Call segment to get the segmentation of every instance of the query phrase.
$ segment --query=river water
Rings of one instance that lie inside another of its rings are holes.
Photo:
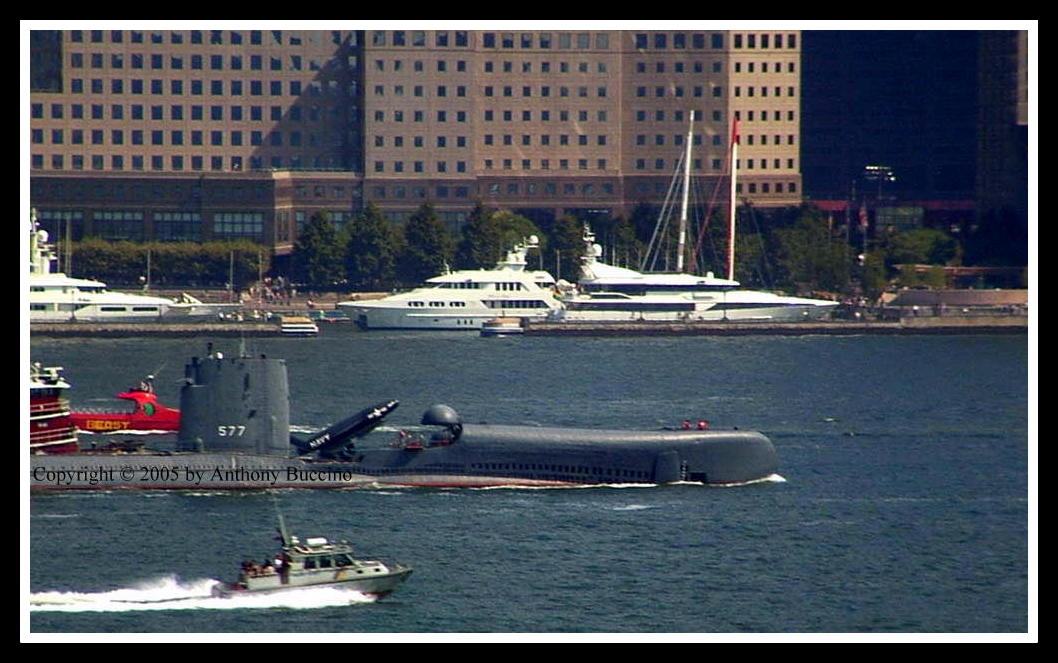
[[[956,634],[1020,634],[1035,625],[1034,436],[1029,344],[1026,336],[583,338],[538,337],[486,339],[471,333],[362,332],[336,323],[314,339],[211,339],[216,349],[285,358],[290,378],[292,426],[310,431],[386,398],[402,401],[386,425],[412,428],[428,405],[443,401],[474,422],[648,428],[705,418],[715,427],[762,430],[776,445],[783,480],[739,488],[610,486],[592,488],[459,490],[409,489],[216,493],[117,492],[38,494],[24,499],[30,550],[26,627],[32,634],[155,634],[330,633],[403,639],[521,633],[527,639],[589,634],[706,637]],[[349,539],[360,554],[411,564],[416,572],[395,594],[381,601],[326,589],[239,602],[208,598],[210,583],[234,578],[240,560],[270,554],[277,504],[296,533]],[[192,355],[205,355],[208,339],[32,339],[32,359],[65,367],[75,408],[113,404],[111,396],[150,372],[163,402],[178,406],[183,365]]]

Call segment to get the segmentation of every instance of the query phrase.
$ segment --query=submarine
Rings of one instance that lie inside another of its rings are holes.
[[[204,357],[193,357],[186,366],[180,396],[181,426],[174,448],[124,451],[86,450],[61,454],[30,453],[30,490],[58,490],[166,489],[251,490],[278,488],[358,488],[384,486],[469,487],[517,486],[540,487],[603,484],[664,484],[687,482],[709,485],[739,485],[769,480],[778,474],[778,458],[772,442],[762,433],[742,430],[622,430],[477,424],[467,423],[452,406],[437,404],[426,409],[416,430],[378,431],[379,426],[400,404],[392,399],[362,410],[306,438],[290,434],[288,380],[285,360],[260,355],[227,356],[211,351]]]

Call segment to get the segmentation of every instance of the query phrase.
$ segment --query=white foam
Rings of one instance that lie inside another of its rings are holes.
[[[32,593],[30,597],[30,611],[77,612],[115,612],[173,610],[216,610],[272,608],[309,609],[375,602],[375,598],[349,589],[329,587],[309,588],[266,594],[254,594],[229,598],[212,597],[211,591],[217,580],[205,579],[183,582],[174,577],[164,577],[137,584],[131,587],[102,592],[89,593],[52,591]]]

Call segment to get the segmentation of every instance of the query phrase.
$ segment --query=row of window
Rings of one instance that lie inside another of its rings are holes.
[[[358,85],[354,82],[344,87],[334,80],[323,83],[315,80],[303,86],[302,81],[288,81],[285,93],[283,81],[252,81],[232,80],[209,80],[208,96],[303,96],[346,95],[354,97],[358,95]],[[125,79],[113,78],[107,91],[104,79],[90,79],[87,91],[83,79],[71,79],[70,84],[71,94],[185,95],[185,81],[178,79],[169,80],[169,92],[165,91],[165,80],[129,79],[127,88]],[[484,98],[572,98],[609,98],[608,86],[556,86],[508,85],[499,87],[487,85],[482,88]],[[724,87],[719,85],[707,86],[658,85],[651,90],[648,86],[636,86],[634,93],[636,98],[683,98],[724,97]],[[375,85],[372,92],[375,98],[390,96],[399,98],[407,96],[418,98],[426,97],[426,86],[391,85],[387,96],[387,85]],[[468,86],[437,85],[434,91],[436,98],[447,98],[450,88],[455,98],[467,98]],[[190,96],[202,96],[206,93],[206,81],[192,79],[187,87]],[[754,97],[756,88],[760,90],[760,96],[769,96],[769,86],[746,86],[747,96]],[[786,96],[795,97],[795,86],[786,86]],[[782,96],[782,86],[774,86],[773,96]],[[735,86],[733,96],[741,96],[741,86]]]
[[[494,183],[487,186],[484,193],[490,197],[553,196],[576,196],[587,198],[616,195],[616,186],[612,183],[567,183],[545,182],[512,183],[503,185]],[[396,185],[386,186],[378,185],[370,188],[374,200],[399,200],[408,199],[425,200],[429,198],[438,200],[467,199],[472,193],[471,187],[439,185],[433,187]],[[798,187],[796,181],[783,182],[758,182],[740,183],[736,185],[737,193],[796,194]],[[640,182],[634,188],[637,195],[647,196],[651,195],[664,196],[669,186],[667,182],[657,182],[652,185]]]
[[[301,46],[304,40],[316,45],[329,36],[330,43],[358,45],[357,33],[353,31],[317,31],[287,32],[276,30],[225,31],[221,30],[157,31],[148,33],[128,30],[128,42],[163,44],[167,36],[170,44],[184,44],[238,45]],[[606,50],[611,47],[610,33],[566,32],[483,32],[481,45],[485,48],[515,49],[589,49]],[[469,47],[469,31],[434,31],[432,43],[426,30],[379,30],[370,32],[369,41],[372,46],[453,47]],[[636,49],[685,50],[724,49],[724,34],[697,32],[635,33],[634,44]],[[797,33],[768,32],[764,33],[734,33],[732,40],[732,48],[797,49]],[[126,32],[119,30],[70,30],[70,42],[84,44],[86,35],[91,43],[102,43],[109,32],[110,43],[125,43]]]
[[[143,240],[145,236],[145,227],[142,213],[117,213],[97,212],[93,214],[92,236],[110,240]],[[212,232],[215,236],[260,238],[263,234],[264,213],[256,212],[232,212],[213,214]],[[166,218],[166,214],[156,215],[155,228],[155,237],[162,241],[182,241],[202,238],[202,219],[196,213],[188,218]]]
[[[762,158],[760,159],[740,159],[738,163],[738,169],[752,170],[756,169],[765,170],[771,169],[780,170],[784,169],[784,162],[786,170],[794,170],[796,162],[794,158],[774,158],[770,159]],[[676,160],[669,161],[659,158],[653,160],[652,166],[655,171],[672,170],[676,165]],[[725,160],[719,159],[713,159],[709,162],[711,171],[718,172],[726,168]],[[634,169],[638,171],[648,170],[649,159],[639,158],[634,160]],[[695,158],[692,162],[692,170],[702,171],[703,160]]]
[[[769,144],[769,138],[768,134],[752,134],[740,132],[741,145],[758,145],[765,146]],[[773,134],[770,143],[777,146],[784,144],[791,146],[795,144],[795,134],[787,134],[784,140],[782,135]],[[719,134],[714,134],[708,137],[710,143],[714,146],[721,146],[725,144],[724,137]],[[667,144],[667,136],[663,134],[655,134],[652,142],[656,146],[663,146]],[[644,146],[650,144],[649,137],[643,134],[639,134],[635,136],[636,146]],[[680,146],[684,144],[684,135],[675,133],[672,137],[671,145]],[[694,135],[693,144],[698,145],[702,144],[703,135]]]
[[[151,215],[141,212],[99,211],[92,213],[92,221],[90,230],[85,223],[85,213],[77,211],[56,211],[42,210],[38,216],[43,228],[56,235],[70,231],[72,236],[79,239],[89,236],[112,240],[124,240],[143,241],[148,238],[148,225],[146,221]],[[158,241],[202,241],[205,225],[201,214],[197,212],[153,212],[153,233],[151,238]],[[213,214],[212,232],[216,236],[243,236],[260,238],[265,214],[259,212],[234,212]],[[285,240],[290,238],[291,217],[300,230],[307,222],[311,213],[301,211],[293,213],[276,212],[276,239]],[[343,210],[327,210],[332,220],[339,228],[351,221],[355,215],[349,209]]]
[[[706,35],[701,33],[663,33],[659,32],[654,34],[640,33],[635,34],[635,48],[643,49],[665,50],[669,48],[676,49],[706,49]],[[797,33],[735,33],[733,37],[732,43],[734,49],[746,48],[753,49],[759,47],[763,49],[773,48],[780,49],[797,49]],[[724,34],[712,33],[709,37],[709,49],[724,49]]]
[[[31,116],[35,119],[44,119],[46,109],[51,119],[63,119],[68,114],[72,119],[178,121],[264,121],[266,117],[270,121],[312,122],[341,119],[342,110],[339,106],[295,105],[290,106],[174,104],[55,104],[31,103]],[[520,111],[487,109],[482,112],[483,122],[535,121],[548,122],[552,121],[585,123],[591,121],[606,122],[610,119],[608,109],[586,110],[538,110],[524,109]],[[736,111],[736,118],[745,121],[795,121],[795,110],[773,110],[765,110]],[[684,122],[685,111],[647,110],[634,110],[634,121],[639,122]],[[428,112],[421,110],[393,110],[388,115],[393,122],[403,122],[407,117],[413,122],[426,122]],[[445,122],[451,119],[457,122],[467,122],[468,115],[466,111],[437,110],[433,115],[437,122]],[[724,122],[724,111],[714,109],[708,114],[713,122]],[[386,122],[387,111],[377,110],[372,116],[375,122]],[[700,120],[707,115],[700,110],[694,110],[696,119]],[[348,112],[353,115],[358,111],[351,107]]]
[[[181,146],[186,145],[199,146],[208,145],[218,147],[226,146],[239,147],[243,146],[304,147],[320,147],[329,142],[336,147],[341,147],[341,134],[328,133],[323,137],[314,133],[271,131],[267,132],[257,131],[244,132],[238,130],[222,131],[183,130],[97,129],[88,130],[70,129],[68,142],[73,145],[89,144],[96,145],[109,144],[115,146],[130,145]],[[50,145],[65,145],[67,129],[53,129],[47,132],[34,128],[31,132],[31,143],[36,144],[45,144],[45,135],[50,136]]]
[[[358,45],[357,31],[307,31],[287,34],[284,38],[283,30],[272,30],[226,31],[220,30],[160,31],[147,32],[138,30],[123,31],[119,30],[70,30],[68,39],[74,43],[103,43],[109,34],[109,43],[126,43],[143,43],[163,44],[168,37],[168,43],[175,44],[185,43],[219,45],[227,44],[240,45],[247,43],[251,45],[268,45],[279,46],[284,45],[301,46],[305,40],[310,44],[320,44],[329,38],[330,43],[338,45],[346,41],[353,45]]]
[[[35,152],[31,156],[31,169],[42,170],[47,166],[52,170],[105,170],[122,171],[127,169],[133,171],[205,171],[227,171],[260,170],[266,168],[300,170],[349,170],[341,159],[332,155],[303,156],[297,155],[285,157],[278,155],[265,158],[257,156],[246,158],[239,156],[170,155],[166,157],[162,155],[95,155],[75,155],[52,154],[48,156]]]
[[[126,104],[73,104],[55,104],[50,104],[50,119],[63,119],[67,112],[72,119],[117,120],[185,121],[265,121],[266,117],[270,121],[316,122],[331,119],[339,119],[342,111],[336,106],[305,106],[297,105],[285,106],[233,105],[227,106],[216,104],[206,106],[199,104],[188,105],[178,104],[160,105]],[[33,119],[44,119],[44,104],[34,103],[30,106]]]
[[[69,64],[72,69],[166,70],[259,71],[322,71],[337,66],[355,72],[359,70],[359,57],[348,56],[343,60],[295,55],[282,56],[253,54],[249,55],[229,54],[193,54],[73,52],[69,54]],[[543,74],[608,73],[609,61],[589,61],[547,61],[539,62],[526,60],[518,63],[518,68],[524,75],[536,71]],[[697,60],[692,62],[636,61],[635,72],[640,74],[671,73],[703,74],[708,67],[713,73],[723,73],[723,62]],[[736,60],[734,64],[734,73],[783,73],[793,73],[797,70],[795,61],[776,62]],[[375,72],[407,72],[404,59],[375,59],[372,66]],[[515,73],[515,61],[500,61],[487,60],[481,63],[483,73]],[[425,73],[428,65],[422,60],[411,60],[411,72]],[[434,60],[434,67],[438,73],[448,73],[450,60]],[[454,60],[452,71],[463,73],[468,71],[468,60]]]
[[[656,98],[683,98],[688,96],[699,98],[705,96],[705,86],[692,86],[689,91],[684,86],[674,85],[660,85],[654,86],[652,91],[648,86],[638,86],[635,91],[635,97],[640,98],[646,98],[652,96]],[[710,93],[713,98],[722,98],[724,91],[723,86],[712,86]],[[786,96],[791,97],[796,96],[796,86],[786,86]],[[760,96],[765,97],[769,96],[768,86],[759,86]],[[758,86],[747,86],[747,92],[746,96],[753,97]],[[734,86],[733,91],[735,97],[742,97],[742,86]],[[772,96],[778,97],[782,96],[782,86],[774,86],[774,92]]]
[[[271,156],[267,161],[262,157],[223,156],[183,155],[161,155],[109,155],[109,170],[124,170],[181,171],[188,169],[195,171],[208,170],[219,171],[223,170],[240,171],[244,169],[259,170],[266,167],[299,169],[311,167],[315,169],[336,168],[341,166],[336,158],[323,155],[310,159],[297,156]],[[501,170],[544,171],[594,170],[605,171],[611,169],[611,163],[606,159],[509,159],[498,160],[487,158],[482,160],[482,168],[487,171]],[[84,155],[67,155],[51,154],[50,170],[63,170],[68,167],[72,170],[103,170],[108,168],[107,155],[89,155],[87,163]],[[423,161],[387,161],[377,160],[372,163],[372,171],[377,174],[391,173],[400,174],[407,173],[422,174],[427,172],[427,163]],[[797,162],[792,158],[741,159],[739,168],[749,170],[794,170]],[[677,160],[637,158],[632,164],[635,171],[666,171],[675,168]],[[434,174],[468,173],[468,163],[462,160],[451,162],[441,160],[434,163]],[[45,155],[34,153],[31,157],[31,167],[37,171],[45,168]],[[725,168],[723,159],[712,159],[708,162],[710,171],[719,172]],[[692,163],[692,170],[703,171],[705,161],[696,158]]]
[[[400,200],[410,198],[420,200],[425,200],[429,197],[440,200],[459,199],[464,200],[470,198],[472,191],[470,186],[456,186],[438,185],[433,188],[432,196],[428,195],[428,189],[424,186],[413,186],[395,185],[390,187],[382,186],[376,186],[371,189],[373,198],[377,200],[395,199]]]
[[[336,80],[303,82],[298,80],[289,81],[285,93],[283,81],[239,80],[210,80],[208,84],[208,94],[214,96],[224,96],[226,82],[229,96],[310,96],[315,97],[341,95],[356,96],[360,93],[358,84],[354,81],[344,86]],[[186,90],[192,97],[207,94],[207,81],[199,80],[168,79],[169,91],[165,89],[165,79],[125,79],[121,78],[99,79],[88,79],[86,87],[85,79],[73,78],[70,82],[70,93],[78,94],[184,95]],[[109,91],[106,84],[109,80]]]
[[[145,69],[158,70],[168,69],[178,71],[186,70],[240,71],[245,68],[252,71],[321,71],[335,66],[336,61],[352,71],[357,71],[359,60],[356,56],[349,56],[344,60],[337,60],[333,58],[307,57],[298,54],[286,56],[285,65],[283,56],[246,55],[196,54],[128,53],[118,52],[106,54],[97,53],[70,52],[69,65],[73,70],[82,68],[121,70],[127,68],[137,70]]]

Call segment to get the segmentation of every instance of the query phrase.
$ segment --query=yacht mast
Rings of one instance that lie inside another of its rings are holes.
[[[684,273],[685,247],[687,231],[688,208],[690,175],[690,167],[693,138],[693,123],[694,111],[691,111],[684,158],[683,186],[680,222],[679,228],[676,271],[680,273]]]
[[[735,260],[734,261],[735,247],[736,193],[736,173],[738,161],[738,147],[739,143],[738,118],[733,121],[731,145],[730,168],[729,216],[728,231],[727,266],[727,279],[734,280]]]

